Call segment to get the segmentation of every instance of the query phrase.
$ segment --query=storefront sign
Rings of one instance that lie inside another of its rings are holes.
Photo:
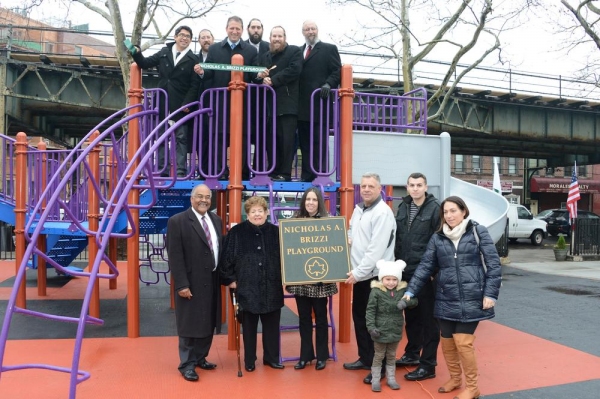
[[[531,192],[567,193],[568,193],[570,184],[570,179],[566,178],[550,178],[532,177],[530,188]],[[596,180],[578,180],[580,193],[583,194],[600,193],[600,181]]]
[[[347,240],[346,222],[344,217],[329,217],[325,218],[296,218],[284,220],[279,219],[279,228],[281,251],[282,277],[284,285],[297,284],[308,284],[345,281],[350,270],[350,264]]]
[[[504,193],[512,193],[513,187],[513,182],[507,181],[501,181],[501,191]],[[493,190],[493,181],[489,180],[477,180],[477,185],[483,187]]]

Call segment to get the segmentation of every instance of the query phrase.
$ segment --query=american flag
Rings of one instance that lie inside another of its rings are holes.
[[[569,211],[570,220],[577,219],[577,202],[580,198],[580,194],[576,171],[576,163],[573,169],[571,182],[569,188],[567,203],[567,207]]]

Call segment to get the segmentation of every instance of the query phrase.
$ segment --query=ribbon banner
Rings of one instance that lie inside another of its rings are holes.
[[[227,64],[207,63],[201,63],[199,64],[203,69],[210,70],[233,71],[252,72],[258,73],[268,68],[264,67],[257,66],[235,65]]]

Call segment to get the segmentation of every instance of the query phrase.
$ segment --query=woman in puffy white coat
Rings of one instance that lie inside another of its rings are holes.
[[[468,219],[469,213],[468,207],[460,197],[450,196],[442,202],[440,210],[441,227],[429,241],[426,251],[407,288],[406,297],[410,298],[418,293],[427,280],[434,277],[436,288],[434,315],[440,325],[442,349],[451,378],[438,391],[442,394],[461,387],[463,372],[466,380],[466,389],[454,398],[463,399],[478,398],[480,394],[477,383],[478,372],[473,343],[475,339],[474,334],[480,320],[494,318],[494,306],[498,297],[501,281],[501,265],[494,243],[486,228]],[[485,262],[486,270],[482,262],[482,256]],[[479,244],[475,236],[479,236]]]

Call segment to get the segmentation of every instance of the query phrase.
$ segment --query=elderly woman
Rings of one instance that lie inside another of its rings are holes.
[[[442,202],[440,210],[441,226],[429,241],[426,251],[407,288],[405,298],[409,298],[417,294],[428,280],[434,275],[436,283],[434,310],[434,316],[440,325],[442,350],[450,375],[450,380],[437,390],[441,393],[446,393],[461,387],[463,372],[466,380],[466,389],[454,398],[471,399],[480,397],[478,385],[478,371],[474,347],[475,333],[479,321],[494,318],[494,306],[499,294],[501,279],[501,269],[500,260],[493,241],[486,228],[468,219],[469,211],[466,204],[460,197],[450,196]]]
[[[281,309],[284,305],[280,259],[279,236],[278,228],[267,221],[268,210],[265,198],[254,196],[246,201],[244,205],[247,216],[247,220],[231,228],[225,239],[219,268],[223,285],[227,285],[236,292],[238,302],[243,311],[242,321],[245,369],[249,372],[255,371],[257,332],[259,318],[262,324],[263,364],[276,369],[285,368],[279,361],[279,333]]]
[[[301,340],[300,361],[293,367],[297,370],[302,369],[315,358],[315,353],[312,336],[313,324],[312,317],[313,311],[315,316],[316,370],[324,370],[329,357],[327,304],[328,298],[338,292],[336,283],[317,283],[308,285],[292,285],[286,286],[286,290],[295,296],[299,319],[299,329]],[[298,212],[294,216],[300,218],[319,218],[328,216],[322,193],[317,187],[310,187],[304,193],[301,199]]]

